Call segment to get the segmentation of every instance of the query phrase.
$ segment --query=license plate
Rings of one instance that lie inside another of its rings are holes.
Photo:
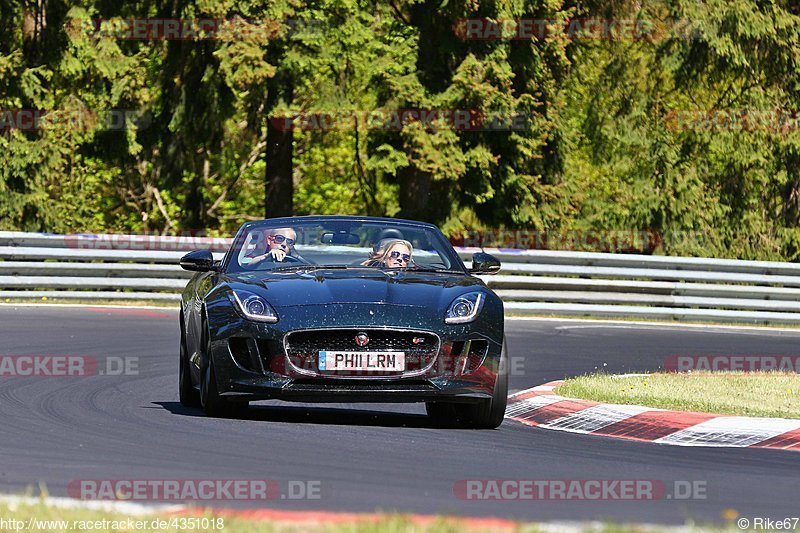
[[[404,371],[404,352],[359,352],[337,351],[319,351],[319,370],[323,371],[342,370],[369,371]]]

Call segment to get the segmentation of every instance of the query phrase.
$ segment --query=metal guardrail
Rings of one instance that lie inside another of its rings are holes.
[[[649,319],[782,324],[800,324],[800,264],[776,262],[598,253],[530,250],[486,249],[504,263],[500,275],[482,277],[504,300],[506,310],[519,315],[543,315],[645,318]],[[180,293],[191,273],[179,269],[178,259],[188,251],[200,248],[211,249],[219,259],[230,244],[230,239],[219,238],[116,235],[57,235],[0,231],[0,301],[26,298],[158,300],[178,302]],[[461,257],[467,262],[478,248],[457,248]]]

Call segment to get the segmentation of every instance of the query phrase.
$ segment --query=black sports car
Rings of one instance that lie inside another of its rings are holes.
[[[502,302],[475,274],[496,274],[501,264],[489,254],[475,253],[472,268],[468,269],[439,229],[435,225],[396,219],[338,216],[316,216],[273,219],[243,224],[222,262],[215,262],[209,250],[194,251],[181,258],[182,268],[197,272],[183,292],[180,319],[180,402],[187,406],[201,406],[209,416],[228,416],[254,400],[273,399],[319,402],[425,402],[428,414],[442,424],[492,428],[502,424],[507,398],[507,370]]]

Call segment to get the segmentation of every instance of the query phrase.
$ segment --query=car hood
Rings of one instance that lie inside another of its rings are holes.
[[[346,303],[378,303],[430,308],[447,306],[458,295],[485,286],[478,278],[461,274],[402,271],[385,271],[378,269],[348,269],[344,270],[318,268],[296,271],[243,273],[223,276],[230,287],[247,289],[262,295],[276,308],[284,307]]]

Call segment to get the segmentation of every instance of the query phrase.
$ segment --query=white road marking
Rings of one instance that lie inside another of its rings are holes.
[[[686,428],[670,435],[655,440],[655,443],[690,446],[747,447],[764,441],[790,431],[800,429],[800,420],[772,418],[738,417],[732,416],[714,418]]]
[[[656,410],[648,407],[629,405],[600,404],[579,411],[540,425],[540,427],[582,433],[590,433],[648,411]]]
[[[792,419],[749,417],[709,414],[715,417],[652,441],[661,444],[684,446],[730,447],[747,447],[758,444],[791,431],[800,430],[800,420]],[[658,411],[663,412],[671,412],[664,409],[643,406],[611,404],[598,404],[566,415],[546,423],[537,424],[542,428],[585,434],[593,432],[646,412]],[[585,400],[576,399],[549,394],[544,394],[511,403],[506,412],[506,418],[519,419],[542,407],[561,401],[585,402]],[[528,393],[548,385],[535,387],[518,392],[517,395]]]
[[[507,407],[505,416],[509,418],[521,415],[527,414],[538,409],[558,402],[564,400],[564,398],[556,396],[539,395],[512,403]]]

